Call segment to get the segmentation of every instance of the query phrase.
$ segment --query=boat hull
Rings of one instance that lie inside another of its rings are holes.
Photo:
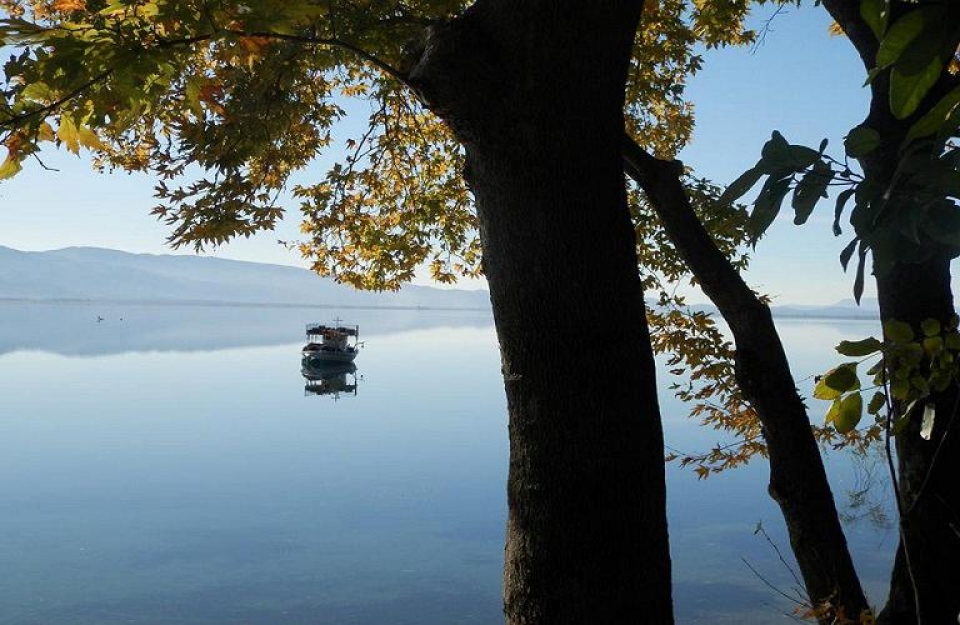
[[[303,351],[303,360],[305,364],[312,365],[327,363],[352,363],[357,355],[357,351],[325,351],[318,350],[314,351]]]

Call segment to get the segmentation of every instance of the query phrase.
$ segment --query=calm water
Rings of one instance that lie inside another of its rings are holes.
[[[408,624],[499,623],[507,458],[505,412],[494,331],[486,313],[450,312],[0,303],[0,622],[12,624],[274,624],[279,623]],[[753,533],[757,522],[788,552],[779,513],[765,494],[766,464],[760,463],[700,482],[689,471],[669,468],[670,519],[678,621],[682,623],[767,623],[787,620],[791,607],[743,563],[744,558],[771,584],[789,593],[794,582],[768,543]],[[359,324],[367,347],[357,361],[357,396],[306,397],[298,359],[303,324],[337,315]],[[859,338],[875,331],[865,322],[780,321],[798,379],[822,371],[831,362],[829,348],[845,336]],[[895,531],[862,517],[848,523],[849,538],[871,596],[881,597],[895,541]],[[685,450],[704,450],[719,438],[684,418],[685,409],[663,392],[667,444]],[[846,457],[830,458],[837,497],[851,516],[864,516],[846,505],[848,494],[871,480]],[[872,496],[883,502],[883,471],[878,468]]]

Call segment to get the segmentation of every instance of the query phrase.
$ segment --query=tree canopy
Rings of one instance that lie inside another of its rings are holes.
[[[292,188],[304,215],[302,251],[317,271],[362,288],[393,289],[411,278],[417,266],[428,261],[434,279],[445,281],[480,273],[475,213],[460,174],[463,153],[446,128],[404,85],[405,53],[416,45],[425,27],[463,11],[464,1],[307,1],[167,2],[163,0],[81,0],[5,1],[1,5],[8,15],[0,23],[0,41],[15,53],[5,65],[4,99],[0,119],[8,155],[0,170],[0,178],[13,175],[48,142],[75,152],[91,150],[100,166],[152,172],[158,178],[156,215],[171,226],[170,244],[199,249],[272,228],[284,212],[281,196],[293,173],[306,167],[331,146],[331,128],[346,115],[347,100],[358,99],[371,103],[365,131],[337,147],[344,155],[318,181]],[[684,84],[703,64],[696,47],[750,42],[755,35],[741,26],[750,2],[667,1],[648,4],[631,67],[627,111],[630,131],[659,155],[671,156],[689,140],[693,124],[693,106],[684,99]]]

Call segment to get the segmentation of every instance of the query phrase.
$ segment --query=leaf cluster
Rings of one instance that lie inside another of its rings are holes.
[[[883,340],[871,336],[858,341],[843,341],[836,348],[841,355],[862,359],[843,363],[819,377],[814,392],[814,397],[832,402],[825,419],[842,434],[851,433],[860,423],[864,414],[864,394],[872,391],[871,399],[866,404],[866,413],[875,417],[871,430],[883,429],[888,419],[892,419],[892,431],[896,434],[903,430],[910,418],[914,406],[927,404],[931,395],[943,391],[960,377],[960,333],[958,329],[959,318],[955,315],[943,322],[928,318],[916,329],[899,320],[887,320],[883,327]],[[859,366],[869,360],[874,362],[866,371],[873,383],[864,388],[859,375]],[[934,416],[927,407],[925,418],[931,428]]]

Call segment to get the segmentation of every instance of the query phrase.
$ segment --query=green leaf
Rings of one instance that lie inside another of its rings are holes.
[[[817,161],[811,169],[801,180],[794,192],[792,203],[795,213],[794,223],[799,226],[805,223],[820,199],[828,197],[827,192],[828,185],[833,179],[834,173],[830,165],[822,161]]]
[[[21,97],[27,100],[39,103],[45,103],[53,101],[56,98],[51,89],[47,84],[40,82],[33,82],[26,86],[22,92]]]
[[[926,137],[938,133],[960,104],[960,87],[957,87],[945,96],[932,108],[916,122],[912,125],[904,140],[904,144],[908,144],[916,139]]]
[[[749,226],[754,243],[758,240],[774,221],[780,210],[784,199],[790,188],[791,179],[775,180],[771,177],[764,186],[754,205],[754,210],[749,217]]]
[[[742,174],[727,187],[718,200],[719,204],[723,205],[727,205],[731,204],[740,198],[745,194],[760,180],[764,173],[758,165],[748,170]]]
[[[833,226],[833,232],[835,236],[839,236],[842,234],[842,230],[840,226],[840,222],[845,205],[848,200],[857,191],[854,187],[843,191],[838,195],[835,208],[835,212]]]
[[[891,72],[889,98],[891,111],[897,119],[905,119],[914,113],[931,88],[938,81],[945,64],[945,59],[935,55],[918,73],[908,73],[896,65]]]
[[[865,270],[866,248],[861,240],[858,253],[859,256],[857,270],[854,282],[853,293],[856,302],[859,306],[863,294],[865,278]]]
[[[867,407],[867,411],[869,414],[876,415],[886,406],[886,396],[883,392],[877,391],[872,397]]]
[[[921,330],[926,337],[938,336],[941,331],[941,325],[939,321],[935,319],[929,318],[921,322]]]
[[[805,169],[820,159],[820,153],[812,148],[806,146],[789,144],[780,132],[774,131],[770,139],[765,143],[761,152],[761,159],[756,166],[765,173],[781,177],[786,174],[797,172]]]
[[[770,165],[780,165],[790,162],[789,148],[789,144],[782,134],[778,131],[773,131],[770,139],[764,145],[761,151],[761,162]]]
[[[838,411],[834,416],[833,422],[838,432],[845,434],[855,429],[862,417],[863,409],[863,401],[860,393],[853,393],[841,399]]]
[[[858,237],[854,237],[846,247],[841,252],[840,257],[840,261],[844,271],[846,271],[850,260],[860,240]]]
[[[859,379],[856,372],[857,363],[845,363],[829,371],[817,381],[814,390],[814,397],[818,399],[827,400],[835,399],[844,393],[854,390],[859,389],[860,385]]]
[[[861,16],[870,28],[878,41],[882,40],[887,24],[889,9],[885,0],[861,0],[860,11]]]
[[[895,319],[891,319],[884,322],[883,327],[884,335],[886,339],[898,344],[902,344],[912,342],[915,336],[913,328],[907,323]]]
[[[931,13],[931,8],[923,8],[908,12],[892,24],[881,41],[876,58],[876,65],[881,68],[889,66],[898,61],[905,49],[919,36],[930,19],[927,15]],[[936,10],[937,15],[942,15],[942,11]]]
[[[903,416],[896,420],[891,428],[891,434],[897,436],[903,433],[907,428],[910,422],[909,414]]]
[[[845,150],[848,155],[853,158],[859,158],[868,155],[880,146],[881,142],[881,136],[877,131],[867,126],[860,125],[850,131],[844,141]]]
[[[928,356],[932,357],[939,353],[943,348],[943,339],[939,336],[931,336],[923,339],[923,347]]]
[[[858,341],[843,341],[836,347],[836,351],[842,355],[852,357],[863,357],[879,351],[883,343],[874,337],[869,337]]]
[[[960,350],[960,334],[953,332],[946,336],[945,341],[945,345],[947,349],[954,350]]]
[[[831,405],[826,414],[825,419],[826,424],[833,423],[839,414],[840,413],[841,403],[839,396],[832,400]]]

